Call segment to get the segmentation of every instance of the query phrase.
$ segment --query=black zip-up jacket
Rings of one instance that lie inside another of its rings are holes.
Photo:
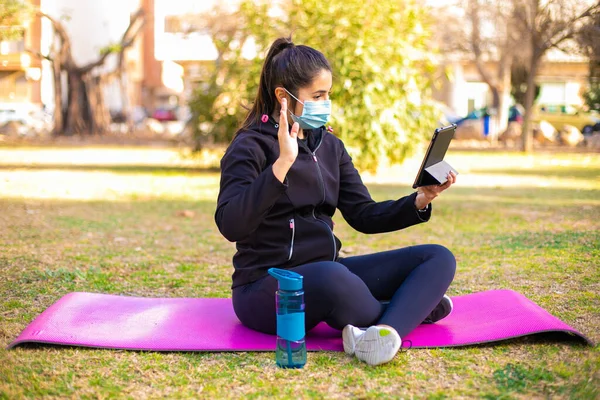
[[[394,231],[429,220],[431,213],[431,204],[425,212],[418,212],[414,204],[416,192],[394,201],[375,202],[364,185],[342,141],[322,127],[319,132],[307,132],[319,138],[312,152],[304,141],[299,141],[299,153],[283,184],[276,178],[272,170],[272,164],[279,158],[278,124],[271,118],[267,123],[259,122],[248,129],[239,132],[226,151],[221,161],[221,180],[215,219],[217,226],[225,238],[236,243],[237,251],[233,258],[234,270],[232,288],[255,281],[266,275],[269,267],[289,268],[307,263],[337,259],[342,244],[334,234],[332,218],[337,207],[345,219],[354,229],[364,233],[378,233]]]

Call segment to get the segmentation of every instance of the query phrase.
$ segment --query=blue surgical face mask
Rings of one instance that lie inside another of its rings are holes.
[[[318,129],[326,123],[331,114],[331,100],[317,101],[307,101],[303,102],[301,101],[284,88],[285,91],[304,106],[301,116],[297,116],[293,113],[291,113],[292,119],[295,122],[299,123],[300,128],[305,129]]]

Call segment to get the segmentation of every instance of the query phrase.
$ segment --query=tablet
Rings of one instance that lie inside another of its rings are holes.
[[[455,132],[457,125],[453,124],[448,126],[437,128],[434,133],[412,188],[414,189],[423,186],[442,184],[447,181],[447,175],[451,171],[458,175],[458,172],[446,162],[443,160]]]

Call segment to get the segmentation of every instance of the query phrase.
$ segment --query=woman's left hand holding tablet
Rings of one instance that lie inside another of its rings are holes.
[[[432,185],[420,187],[417,190],[417,196],[415,200],[415,206],[419,209],[423,209],[432,201],[444,191],[451,187],[456,181],[457,177],[455,173],[451,171],[449,174],[445,183],[438,185]]]

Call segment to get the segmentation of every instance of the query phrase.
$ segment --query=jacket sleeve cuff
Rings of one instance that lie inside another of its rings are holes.
[[[272,165],[270,165],[265,171],[269,177],[268,180],[269,185],[270,185],[277,188],[281,191],[282,191],[288,188],[288,184],[287,175],[285,178],[283,183],[278,180],[273,171]]]
[[[416,205],[414,206],[415,212],[420,222],[428,222],[431,217],[432,209],[432,205],[430,202],[425,208],[425,209],[420,210],[416,208]],[[416,194],[415,192],[413,200],[413,205],[414,203],[414,199],[416,198]]]

